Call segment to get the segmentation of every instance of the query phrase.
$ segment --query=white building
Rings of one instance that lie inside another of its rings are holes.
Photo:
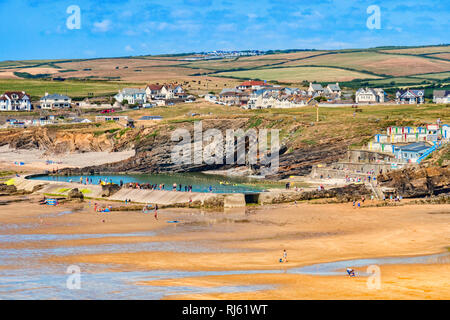
[[[309,96],[320,96],[324,94],[325,93],[325,89],[323,88],[321,84],[311,83],[310,83],[307,91]]]
[[[325,95],[331,97],[336,98],[340,98],[342,94],[342,92],[338,82],[335,84],[328,84],[326,88],[324,90]]]
[[[71,106],[71,98],[67,96],[58,94],[53,94],[49,95],[48,93],[45,93],[45,96],[40,99],[40,105],[41,109],[51,109],[66,108],[70,108]]]
[[[433,95],[433,102],[436,103],[449,104],[450,102],[450,90],[434,90]]]
[[[128,88],[124,88],[123,90],[118,92],[114,97],[117,101],[121,103],[125,101],[132,105],[138,103],[146,103],[147,101],[147,97],[146,90],[144,89]]]
[[[355,100],[356,103],[384,103],[387,99],[386,100],[386,95],[383,89],[375,88],[374,89],[370,88],[361,88],[356,91]]]
[[[30,96],[23,91],[19,92],[6,92],[0,96],[0,111],[31,111],[31,103]]]

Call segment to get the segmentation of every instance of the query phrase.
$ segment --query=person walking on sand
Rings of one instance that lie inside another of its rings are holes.
[[[283,254],[283,262],[285,262],[286,264],[287,260],[287,253],[286,249],[284,249]]]
[[[154,216],[157,221],[158,219],[158,214],[157,209],[158,211],[158,206],[159,205],[155,204],[155,211],[154,209],[155,213]]]

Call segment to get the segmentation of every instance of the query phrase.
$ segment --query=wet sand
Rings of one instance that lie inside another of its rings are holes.
[[[449,284],[450,264],[410,265],[381,265],[382,290],[367,290],[366,277],[348,278],[343,270],[339,276],[322,276],[289,273],[293,268],[325,262],[368,258],[425,255],[444,252],[450,243],[450,205],[406,205],[399,207],[372,207],[353,209],[352,204],[313,204],[283,205],[249,208],[246,213],[240,211],[223,213],[184,209],[159,210],[159,220],[155,220],[152,213],[146,215],[141,212],[113,212],[109,214],[95,213],[88,202],[64,204],[57,207],[41,206],[37,204],[39,197],[30,195],[25,201],[0,206],[0,250],[44,250],[42,255],[28,258],[43,266],[85,264],[104,270],[108,268],[128,272],[144,271],[153,272],[167,270],[168,274],[162,279],[136,282],[135,287],[183,287],[210,288],[207,293],[179,294],[167,294],[162,298],[227,299],[445,299],[450,299]],[[269,289],[240,292],[221,292],[220,288],[227,286],[269,286]],[[288,253],[288,263],[279,263],[284,248]],[[10,242],[7,237],[18,235],[25,237],[19,242]],[[171,271],[184,271],[187,275],[171,277]],[[22,197],[2,197],[3,201]],[[180,220],[177,224],[166,223],[172,220]],[[0,265],[3,269],[15,266]],[[60,248],[71,248],[62,252]],[[229,274],[235,271],[242,274]]]

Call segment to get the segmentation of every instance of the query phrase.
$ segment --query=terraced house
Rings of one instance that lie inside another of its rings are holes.
[[[23,91],[19,92],[20,91],[14,92],[6,92],[0,96],[0,111],[31,111],[32,106],[31,104],[30,95]]]

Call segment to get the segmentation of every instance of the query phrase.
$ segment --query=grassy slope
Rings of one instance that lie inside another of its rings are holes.
[[[10,80],[0,79],[0,92],[9,91],[25,91],[35,97],[42,97],[45,92],[52,93],[58,93],[67,94],[72,97],[86,96],[90,93],[97,95],[105,95],[117,93],[118,89],[127,86],[134,86],[138,84],[97,81],[63,81],[65,82],[57,81],[36,80],[18,79],[12,79]]]

